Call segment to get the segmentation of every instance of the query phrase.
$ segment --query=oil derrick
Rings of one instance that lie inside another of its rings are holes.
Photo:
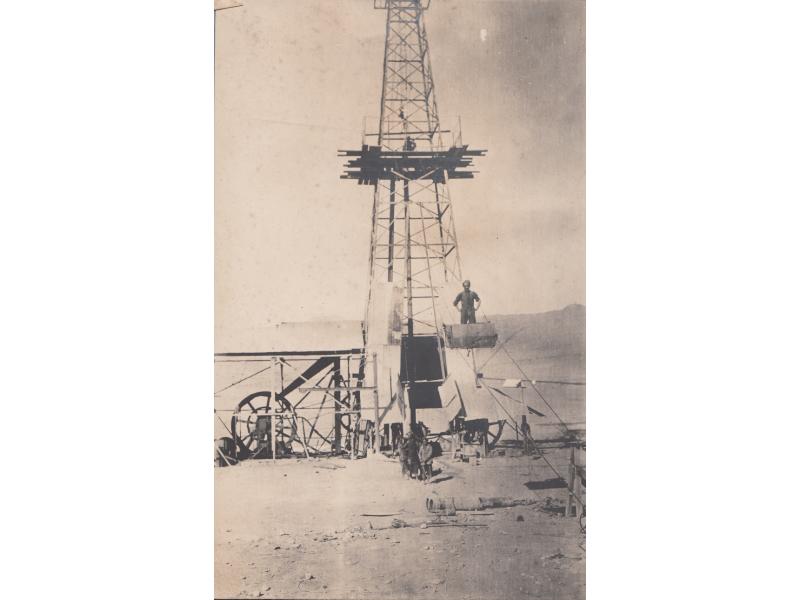
[[[373,187],[372,222],[370,253],[370,287],[363,333],[365,346],[379,350],[383,362],[395,366],[389,380],[399,382],[409,414],[403,414],[404,421],[414,423],[416,408],[440,408],[439,387],[448,375],[443,324],[453,320],[451,289],[460,286],[462,275],[450,188],[450,180],[473,178],[472,158],[485,155],[485,150],[472,150],[462,143],[460,132],[442,128],[439,117],[424,15],[430,3],[423,0],[375,0],[373,7],[387,12],[380,114],[375,132],[364,132],[361,149],[340,151],[340,156],[348,158],[342,178]]]
[[[501,439],[506,418],[515,421],[498,397],[514,398],[490,384],[481,371],[500,348],[476,360],[479,349],[494,348],[498,337],[491,322],[458,324],[459,316],[452,303],[462,278],[450,180],[473,178],[472,159],[486,154],[462,144],[461,133],[441,128],[424,17],[430,3],[423,0],[375,0],[374,7],[386,11],[386,24],[380,114],[372,130],[365,128],[360,149],[339,151],[346,160],[343,178],[371,188],[372,201],[369,264],[369,292],[361,332],[321,331],[319,327],[294,329],[283,324],[270,350],[216,353],[214,362],[245,365],[232,382],[216,391],[215,396],[234,394],[237,400],[228,424],[216,416],[229,435],[219,439],[218,454],[220,465],[253,458],[314,457],[349,454],[351,458],[397,446],[398,435],[423,420],[434,438],[447,434],[454,454],[462,444],[481,446],[482,457]],[[239,395],[244,386],[252,386],[247,396]]]

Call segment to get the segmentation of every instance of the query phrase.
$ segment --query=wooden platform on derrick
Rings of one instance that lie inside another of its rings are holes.
[[[384,150],[379,146],[363,145],[360,150],[339,150],[339,157],[355,157],[345,164],[345,171],[339,178],[344,179],[356,179],[360,185],[374,185],[380,180],[402,179],[417,180],[431,180],[438,183],[445,182],[445,172],[448,179],[472,179],[477,171],[461,170],[472,166],[472,157],[485,156],[486,150],[470,150],[467,145],[461,146],[453,146],[447,150],[413,151],[392,151]]]

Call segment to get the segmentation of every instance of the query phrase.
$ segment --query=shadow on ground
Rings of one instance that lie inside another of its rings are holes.
[[[559,489],[566,488],[567,486],[566,482],[560,478],[550,478],[550,479],[539,481],[528,481],[523,484],[530,490],[536,490]]]

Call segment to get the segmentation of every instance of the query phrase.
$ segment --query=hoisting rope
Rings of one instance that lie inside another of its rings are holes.
[[[586,386],[585,382],[560,381],[550,380],[539,380],[521,379],[516,381],[518,381],[532,385],[537,384],[571,385],[578,386]],[[484,375],[481,379],[492,381],[505,381],[510,378],[502,377],[489,377]]]
[[[271,368],[272,364],[270,365],[229,385],[213,393],[216,395],[220,393],[235,386]]]
[[[525,326],[518,329],[506,338],[501,344],[483,363],[478,370],[482,370],[496,355],[500,350],[504,348],[507,343],[511,341],[515,336],[529,328],[531,326]],[[491,322],[488,319],[487,317],[487,322]]]
[[[524,371],[505,346],[510,340],[521,332],[529,328],[531,326],[526,326],[519,329],[506,338],[501,344],[481,366],[477,371],[469,364],[465,357],[461,357],[473,372],[477,378],[479,373],[495,356],[502,349],[522,375],[524,381],[531,383],[531,387],[555,416],[564,430],[568,435],[571,433],[568,427],[555,410],[536,387],[536,381],[531,379]],[[483,309],[479,309],[486,322],[491,322]],[[496,402],[498,400],[493,396]]]
[[[566,433],[571,433],[568,427],[555,410],[547,401],[538,389],[537,389],[535,384],[532,384],[532,388],[556,417]],[[507,349],[503,348],[504,351],[508,357],[517,368],[525,379],[531,381],[527,374],[523,370]]]
[[[531,407],[525,402],[523,400],[519,400],[507,394],[497,387],[493,387],[489,386],[493,390],[511,400],[523,406],[527,409],[529,413],[534,414],[540,417],[544,417],[545,415],[537,410],[536,410]]]
[[[534,449],[552,471],[556,477],[566,483],[566,480],[546,457],[542,451],[538,446],[532,435],[528,435],[531,443]],[[518,431],[517,423],[514,419],[508,412],[502,404],[494,395],[490,390],[490,394],[501,409],[508,415],[512,422],[515,431]],[[570,495],[572,495],[581,506],[584,507],[584,502],[567,484],[567,489]],[[492,389],[487,387],[487,391]]]
[[[215,415],[220,422],[228,433],[233,437],[233,433],[231,431],[225,423],[219,416],[217,413],[216,415],[217,409],[215,409]]]

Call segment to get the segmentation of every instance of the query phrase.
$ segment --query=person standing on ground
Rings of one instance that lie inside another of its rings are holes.
[[[399,455],[399,460],[401,464],[401,472],[403,477],[411,477],[409,457],[409,453],[412,443],[410,438],[410,434],[406,433],[401,439],[398,445]]]
[[[524,453],[527,454],[529,453],[532,440],[531,435],[531,429],[529,424],[528,424],[526,416],[522,415],[520,427],[521,432],[523,436]]]
[[[410,478],[419,478],[420,465],[419,458],[419,448],[420,444],[417,436],[412,433],[408,436],[406,447],[406,467]]]
[[[463,282],[463,291],[457,295],[453,305],[457,307],[460,302],[461,320],[461,324],[476,323],[475,313],[480,307],[481,301],[477,293],[470,289],[471,283],[468,279]]]

